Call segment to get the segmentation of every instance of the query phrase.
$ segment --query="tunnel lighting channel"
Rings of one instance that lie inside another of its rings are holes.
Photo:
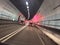
[[[26,4],[28,13],[28,20],[30,17],[29,6],[28,2],[26,0]]]

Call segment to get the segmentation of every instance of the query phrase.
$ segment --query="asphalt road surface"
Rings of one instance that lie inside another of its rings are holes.
[[[3,24],[5,25],[0,25],[0,38],[1,38],[6,35],[16,30],[17,30],[17,29],[22,27],[22,25],[14,24]]]
[[[50,39],[45,34],[43,34],[43,32],[41,32],[42,31],[35,27],[31,27],[31,26],[26,27],[25,29],[14,36],[5,42],[5,44],[8,44],[8,45],[58,45]],[[9,28],[10,30],[7,29],[7,30],[4,30],[2,32],[5,32],[1,34],[1,31],[0,31],[0,37],[3,37],[4,35],[8,34],[9,33],[21,27],[21,25],[19,26],[19,25],[13,25],[13,26],[9,26]],[[7,34],[6,32],[8,32]],[[5,34],[6,33],[6,34]],[[3,35],[3,36],[2,35]]]

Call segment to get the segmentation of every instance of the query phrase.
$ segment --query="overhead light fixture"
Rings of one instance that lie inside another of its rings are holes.
[[[14,18],[13,21],[15,20]]]
[[[30,6],[27,6],[27,10],[29,7]]]
[[[28,5],[28,2],[26,0],[26,5]]]
[[[26,4],[28,13],[28,21],[30,17],[29,6],[28,2],[26,0]]]

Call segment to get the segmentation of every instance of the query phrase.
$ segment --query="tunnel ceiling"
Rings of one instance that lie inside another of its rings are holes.
[[[34,16],[40,7],[43,1],[43,0],[9,0],[17,7],[15,8],[19,9],[22,14],[27,18],[28,17],[28,13],[26,3],[26,1],[28,1],[29,5],[30,15],[30,19]]]

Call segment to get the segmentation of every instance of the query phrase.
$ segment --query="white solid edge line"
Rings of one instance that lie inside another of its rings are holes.
[[[17,30],[5,36],[0,39],[1,43],[3,43],[9,39],[16,34],[21,31],[30,24],[28,23],[19,30]],[[6,39],[5,40],[5,38],[6,38]],[[2,40],[2,41],[1,42],[1,40]]]
[[[1,38],[0,37],[0,41],[6,38],[16,32],[17,30]]]
[[[8,37],[2,41],[0,42],[2,43],[6,42],[6,41],[15,35],[19,32],[23,30],[25,28],[21,28],[23,29],[17,31],[13,34]]]

